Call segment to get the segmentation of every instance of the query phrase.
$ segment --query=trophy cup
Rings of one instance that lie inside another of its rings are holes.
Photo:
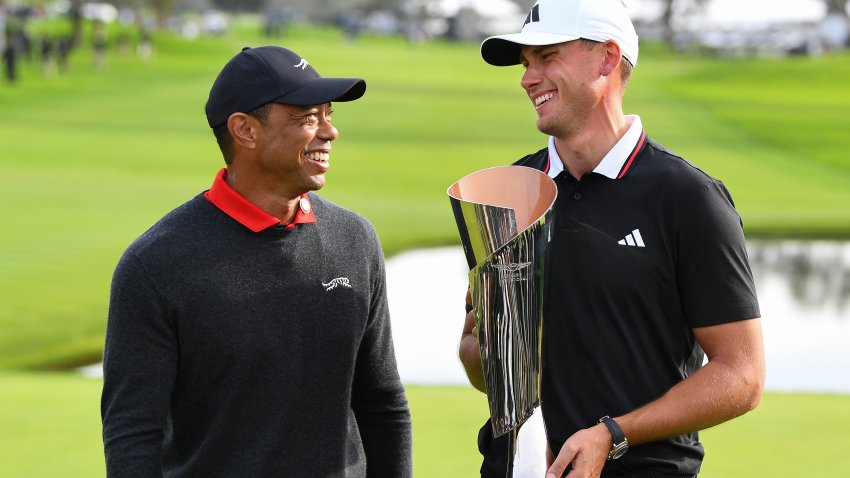
[[[469,268],[469,281],[494,438],[513,431],[511,447],[515,446],[516,432],[540,403],[540,379],[542,327],[543,283],[546,252],[550,237],[551,213],[557,194],[557,188],[553,180],[537,169],[519,166],[503,166],[481,170],[461,178],[447,190]]]

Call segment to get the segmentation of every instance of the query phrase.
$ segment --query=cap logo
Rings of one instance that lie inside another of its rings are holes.
[[[527,24],[540,21],[539,14],[539,4],[535,4],[532,9],[527,16],[523,25],[523,27]]]
[[[300,62],[297,64],[292,66],[296,68],[300,67],[304,71],[309,64],[305,59],[301,58]]]

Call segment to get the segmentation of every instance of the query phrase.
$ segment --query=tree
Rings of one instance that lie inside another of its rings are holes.
[[[846,8],[847,0],[823,0],[826,5],[827,9],[827,14],[837,13],[842,14],[846,16],[847,14]]]
[[[819,26],[820,39],[825,46],[830,49],[842,49],[850,46],[850,19],[847,12],[847,0],[823,0],[827,8],[827,12],[825,17],[821,22]]]
[[[79,45],[82,39],[82,20],[83,22],[82,13],[82,0],[71,0],[69,8],[69,15],[71,23],[71,38],[69,47],[73,48]]]
[[[266,0],[213,0],[211,3],[222,10],[232,12],[255,12],[262,11],[266,5]]]
[[[166,28],[168,23],[169,18],[177,1],[175,0],[150,0],[150,4],[155,12],[157,20],[157,24],[160,29]]]
[[[663,10],[660,20],[663,30],[663,40],[668,46],[673,46],[675,39],[674,26],[677,16],[692,14],[706,4],[709,0],[662,0]]]

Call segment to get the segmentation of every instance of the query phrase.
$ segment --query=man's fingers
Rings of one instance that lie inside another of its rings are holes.
[[[472,312],[468,312],[465,318],[463,329],[463,334],[468,334],[472,333],[473,328],[475,328],[474,313]]]
[[[546,478],[561,478],[563,475],[567,467],[574,458],[576,453],[564,446],[547,471]]]

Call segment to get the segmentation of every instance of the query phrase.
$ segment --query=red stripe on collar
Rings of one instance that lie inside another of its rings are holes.
[[[646,135],[645,131],[642,131],[641,135],[634,149],[625,163],[623,167],[617,177],[617,179],[622,179],[630,168],[635,158],[642,148],[646,140]]]
[[[226,214],[255,233],[282,223],[287,229],[293,229],[297,224],[313,223],[317,222],[308,197],[306,193],[301,196],[300,205],[291,223],[285,224],[275,217],[251,202],[228,185],[226,181],[227,169],[223,168],[218,173],[210,189],[204,193],[204,197]]]

